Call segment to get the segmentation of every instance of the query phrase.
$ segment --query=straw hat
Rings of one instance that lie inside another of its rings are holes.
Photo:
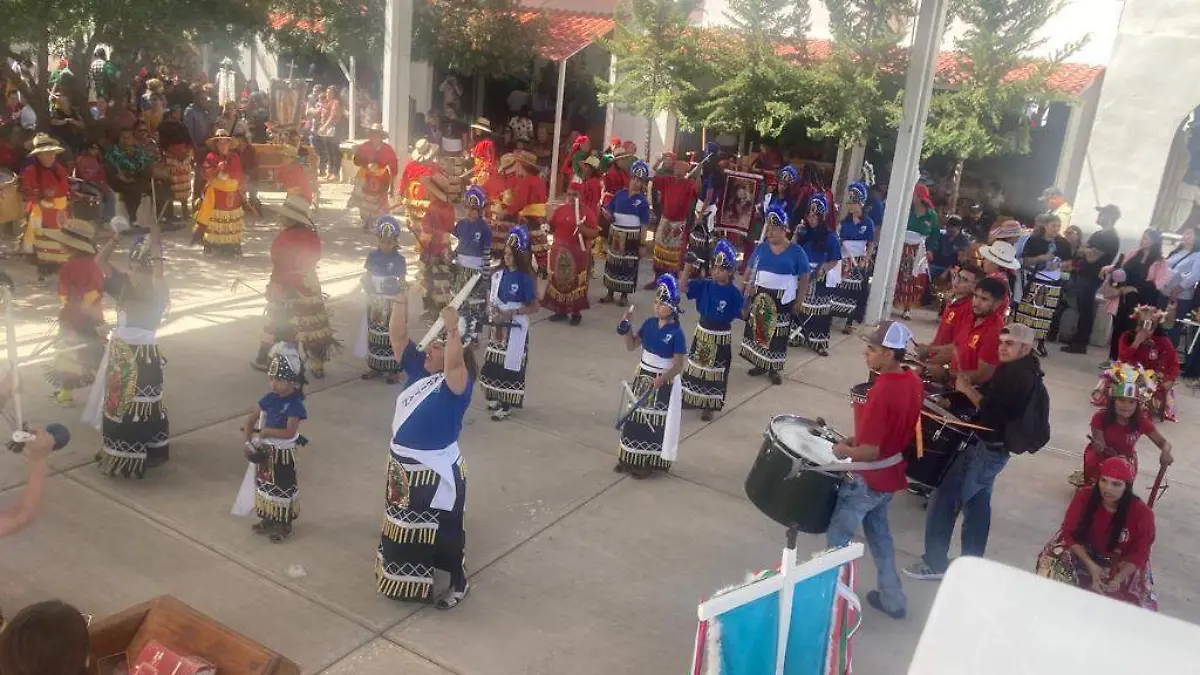
[[[98,251],[94,242],[95,236],[95,229],[89,222],[79,219],[71,218],[59,229],[46,228],[41,231],[45,237],[63,245],[90,254],[94,254]]]
[[[525,150],[520,150],[515,153],[515,160],[528,166],[536,170],[540,168],[538,164],[537,156],[532,152]]]
[[[49,153],[60,154],[66,150],[53,138],[47,134],[43,133],[39,133],[33,138],[30,154],[33,155],[44,153]]]
[[[378,135],[382,138],[386,139],[389,135],[380,123],[374,123],[367,126],[367,131],[369,135]]]
[[[430,175],[424,176],[419,179],[421,184],[425,189],[426,193],[430,198],[445,202],[449,201],[449,193],[451,186],[449,179],[443,173],[435,173]]]
[[[304,198],[299,195],[288,195],[282,204],[278,205],[267,205],[266,208],[289,220],[303,224],[315,229],[315,225],[311,218],[310,211],[310,205]]]
[[[1001,240],[993,243],[993,244],[980,247],[979,252],[981,257],[1003,268],[1014,270],[1018,269],[1020,265],[1016,258],[1016,249],[1011,243]]]
[[[428,161],[434,157],[438,151],[438,147],[423,138],[416,141],[410,156],[413,161],[422,162]]]
[[[614,164],[624,160],[632,160],[636,159],[636,155],[623,147],[618,147],[613,151],[612,160]]]
[[[473,129],[479,130],[487,134],[493,133],[489,120],[484,117],[479,117],[469,126]]]
[[[512,153],[506,153],[500,157],[498,165],[499,171],[502,173],[508,173],[516,163],[516,156]]]
[[[227,140],[231,142],[231,144],[236,141],[232,136],[228,130],[222,128],[216,130],[211,137],[206,140],[206,144],[210,149],[215,148],[216,143],[222,140]]]
[[[582,164],[589,166],[594,170],[599,170],[601,163],[599,158],[593,155],[583,160]]]

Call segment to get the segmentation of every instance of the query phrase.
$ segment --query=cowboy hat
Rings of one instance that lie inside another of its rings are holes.
[[[42,233],[45,237],[63,245],[90,254],[94,254],[98,251],[94,242],[95,234],[95,228],[87,221],[71,218],[59,229],[43,228]]]
[[[614,163],[626,159],[635,159],[636,155],[623,147],[617,147],[612,154],[612,160]]]
[[[372,123],[366,128],[368,135],[376,134],[383,138],[388,138],[388,133],[384,129],[382,125],[378,123]]]
[[[484,117],[479,117],[469,126],[473,129],[479,130],[485,133],[489,134],[493,133],[488,119]]]
[[[595,170],[599,170],[601,163],[599,158],[593,155],[583,160],[582,164],[589,166]]]
[[[506,153],[499,158],[498,168],[501,173],[507,173],[516,164],[516,156],[512,153]]]
[[[535,169],[539,168],[537,157],[534,153],[526,150],[520,150],[514,153],[516,161],[523,163]]]
[[[1016,252],[1015,248],[1010,242],[1002,241],[997,241],[990,245],[985,245],[979,248],[979,253],[981,257],[1003,268],[1014,270],[1018,269],[1020,265],[1016,258]]]
[[[443,174],[439,173],[435,173],[427,176],[422,176],[419,180],[421,184],[425,189],[426,195],[432,199],[436,199],[445,202],[449,201],[449,193],[451,186],[449,179]]]
[[[438,153],[438,147],[423,138],[416,141],[410,156],[413,161],[424,162],[433,158]]]
[[[214,148],[216,143],[222,140],[227,140],[232,143],[237,141],[232,136],[229,130],[221,128],[215,131],[211,137],[206,140],[206,145],[210,148]]]
[[[39,133],[33,138],[30,154],[34,155],[42,153],[51,152],[57,154],[64,152],[65,150],[56,140],[47,134],[43,133]]]
[[[304,198],[299,195],[288,195],[282,204],[276,205],[267,205],[265,208],[278,214],[286,219],[306,225],[312,228],[316,228],[310,216],[310,205]]]

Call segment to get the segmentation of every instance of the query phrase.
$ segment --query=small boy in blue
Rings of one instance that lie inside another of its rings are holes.
[[[732,360],[732,322],[741,314],[744,298],[742,291],[733,284],[733,271],[737,263],[737,251],[727,239],[720,239],[714,246],[710,267],[711,279],[690,279],[694,265],[698,262],[693,255],[688,257],[680,282],[688,298],[694,300],[699,314],[699,322],[693,334],[692,344],[682,376],[682,395],[683,407],[701,409],[701,420],[710,421],[716,411],[723,409],[728,382],[728,375]]]
[[[267,535],[273,543],[283,542],[291,535],[293,522],[298,514],[296,502],[299,487],[293,449],[308,443],[298,432],[299,423],[307,418],[302,389],[305,379],[300,355],[293,346],[279,343],[271,351],[268,372],[271,391],[261,398],[247,418],[244,427],[246,459],[256,465],[254,505],[260,521],[251,528],[255,533]]]

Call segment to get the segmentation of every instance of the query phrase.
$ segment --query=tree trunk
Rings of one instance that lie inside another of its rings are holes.
[[[648,116],[644,141],[645,162],[650,163],[651,161],[651,157],[650,152],[653,134],[653,127],[655,123],[655,118],[652,116]]]
[[[958,212],[957,206],[965,160],[958,158],[955,163],[951,179],[951,188],[949,208],[949,213],[954,214]]]

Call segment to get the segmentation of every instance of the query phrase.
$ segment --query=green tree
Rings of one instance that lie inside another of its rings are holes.
[[[778,134],[787,123],[798,116],[795,103],[803,98],[809,81],[807,45],[804,38],[809,26],[809,7],[806,0],[729,0],[725,16],[731,27],[730,38],[721,48],[710,55],[717,84],[708,92],[707,100],[700,106],[704,125],[714,130],[742,134],[744,151],[747,130],[754,129],[764,136]]]
[[[15,58],[32,67],[38,78],[19,77],[6,68],[5,75],[33,105],[42,126],[46,126],[46,109],[36,102],[47,100],[44,55],[47,50],[67,55],[74,77],[63,78],[59,87],[76,105],[81,106],[87,101],[87,72],[96,46],[107,46],[120,74],[116,83],[115,108],[117,112],[123,107],[129,86],[138,70],[165,58],[178,59],[184,45],[214,42],[243,43],[266,25],[267,0],[74,0],[70,2],[46,2],[42,0],[0,0],[0,15],[21,18],[0,23],[0,55]],[[84,115],[85,124],[94,127],[89,117]]]
[[[954,161],[951,203],[956,204],[965,161],[1004,154],[1029,152],[1029,129],[1025,112],[1030,101],[1045,101],[1059,96],[1047,88],[1046,79],[1068,58],[1086,44],[1090,35],[1066,45],[1045,59],[1033,59],[1030,53],[1045,45],[1047,39],[1036,37],[1047,21],[1061,10],[1067,0],[956,0],[952,8],[955,16],[965,24],[967,31],[956,41],[957,73],[948,81],[939,83],[943,88],[932,96],[923,152],[926,157],[937,153]]]
[[[377,61],[382,59],[386,0],[271,0],[271,27],[266,33],[279,47],[298,52],[312,52],[326,54],[339,61],[346,62],[352,57]]]
[[[615,78],[611,83],[608,78],[596,77],[599,100],[605,104],[611,103],[648,119],[643,147],[646,159],[650,159],[653,120],[662,112],[673,114],[683,129],[693,129],[696,116],[695,107],[700,93],[695,83],[700,74],[698,66],[700,59],[695,35],[690,27],[689,16],[697,6],[699,0],[628,0],[618,8],[614,37],[600,41],[615,56]]]

